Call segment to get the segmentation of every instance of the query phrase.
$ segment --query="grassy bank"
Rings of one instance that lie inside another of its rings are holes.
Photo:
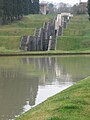
[[[88,16],[84,15],[79,15],[81,16],[74,16],[71,21],[68,25],[67,29],[65,29],[62,37],[58,37],[57,44],[57,50],[70,51],[77,50],[81,52],[82,51],[88,50],[90,53],[90,22],[88,20]]]
[[[31,52],[22,52],[18,50],[17,51],[13,50],[7,50],[3,47],[1,47],[0,50],[0,56],[48,56],[61,55],[67,55],[65,56],[70,55],[90,55],[90,52],[88,50],[82,51],[59,51],[61,50],[57,51],[45,51]]]
[[[90,120],[90,77],[88,78],[87,78],[79,82],[73,86],[52,97],[47,100],[41,104],[31,110],[25,114],[15,120]]]
[[[49,20],[54,18],[55,15],[27,15],[29,16],[24,16],[22,20],[18,21],[14,21],[14,22],[7,25],[0,25],[0,54],[2,51],[2,49],[5,54],[7,50],[8,53],[8,50],[13,51],[17,51],[19,48],[20,40],[22,36],[27,35],[33,35],[36,28],[39,28],[43,26],[44,22],[49,21]]]

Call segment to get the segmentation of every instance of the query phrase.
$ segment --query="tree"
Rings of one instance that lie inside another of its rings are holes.
[[[39,12],[39,0],[35,0],[33,3],[34,10],[34,14],[38,14]]]
[[[61,2],[62,3],[59,3],[58,7],[58,11],[59,13],[66,12],[71,12],[71,5]]]
[[[90,0],[88,0],[88,9],[89,19],[90,21]]]
[[[0,0],[0,20],[1,20],[3,13],[3,0]]]
[[[24,15],[28,15],[29,13],[29,8],[30,0],[23,0],[23,13]]]
[[[50,14],[54,13],[54,4],[50,3],[48,5],[48,10]]]
[[[36,14],[40,13],[39,12],[39,0],[29,0],[30,2],[29,9],[29,13]]]
[[[29,14],[34,14],[34,9],[33,4],[33,0],[29,0]]]
[[[31,13],[35,14],[39,13],[39,0],[0,0],[0,22],[1,20],[3,24],[7,24],[6,23],[14,21],[15,19],[20,20],[23,16],[24,15],[33,14]]]

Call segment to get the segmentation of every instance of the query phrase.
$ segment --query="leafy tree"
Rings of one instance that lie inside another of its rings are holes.
[[[29,0],[30,4],[29,2],[29,13],[32,14],[38,14],[39,12],[39,0]]]
[[[28,15],[29,13],[29,0],[23,0],[23,13],[24,15]]]
[[[34,0],[33,5],[34,14],[38,14],[39,12],[39,0]]]
[[[39,13],[39,0],[0,0],[0,22],[1,20],[3,24],[10,22],[11,22],[16,19],[19,20],[24,16],[22,15],[35,14]]]
[[[90,0],[88,0],[88,9],[89,19],[90,21]]]

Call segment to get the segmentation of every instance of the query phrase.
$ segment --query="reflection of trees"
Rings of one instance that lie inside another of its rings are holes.
[[[9,68],[11,69],[0,68],[0,117],[1,117],[0,119],[4,119],[5,120],[10,118],[14,118],[14,116],[19,114],[21,113],[23,108],[22,108],[26,103],[26,101],[29,101],[30,106],[36,105],[35,104],[35,99],[37,94],[38,88],[38,77],[34,77],[30,76],[29,77],[23,74],[22,73],[21,71],[13,69]]]

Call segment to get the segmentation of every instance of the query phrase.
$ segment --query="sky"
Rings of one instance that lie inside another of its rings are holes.
[[[52,3],[50,2],[54,3],[58,3],[63,2],[64,3],[68,3],[72,5],[77,4],[75,3],[79,3],[80,0],[40,0],[40,2],[43,1],[49,2]],[[87,2],[87,0],[81,0],[81,2]]]

